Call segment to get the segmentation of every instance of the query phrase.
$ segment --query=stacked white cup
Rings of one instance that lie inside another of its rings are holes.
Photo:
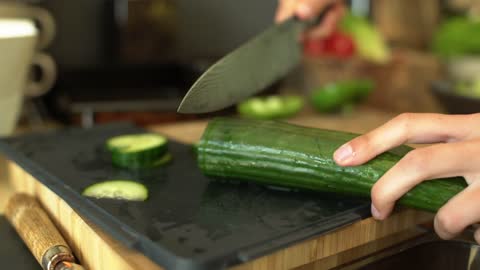
[[[36,7],[10,2],[0,3],[0,137],[11,135],[15,128],[22,108],[23,101],[25,97],[33,97],[45,94],[54,84],[56,77],[56,68],[53,59],[48,55],[40,51],[52,41],[55,32],[53,20],[47,11]],[[40,76],[33,76],[33,68],[35,65],[40,71]]]

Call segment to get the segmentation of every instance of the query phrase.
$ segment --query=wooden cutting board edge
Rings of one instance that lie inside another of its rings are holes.
[[[156,270],[163,269],[138,252],[128,249],[120,244],[94,225],[80,217],[68,204],[13,162],[8,162],[8,178],[15,192],[24,192],[36,196],[42,204],[56,224],[77,256],[85,267],[92,270],[113,269],[127,270],[142,269]],[[237,270],[292,269],[336,254],[350,249],[406,230],[432,220],[431,214],[413,210],[404,210],[393,215],[387,221],[379,222],[371,218],[363,220],[314,239],[308,240],[236,267],[231,268]]]

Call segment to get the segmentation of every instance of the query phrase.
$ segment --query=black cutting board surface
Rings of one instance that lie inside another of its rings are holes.
[[[126,123],[118,123],[99,126],[88,129],[71,128],[51,133],[32,134],[0,140],[0,151],[27,171],[66,201],[81,215],[95,223],[122,243],[141,252],[166,269],[220,269],[245,262],[295,243],[351,223],[369,215],[369,201],[337,197],[325,194],[276,190],[251,184],[213,181],[202,175],[197,166],[192,146],[170,141],[168,146],[174,160],[167,166],[143,171],[131,171],[112,167],[110,157],[104,146],[105,141],[112,136],[147,132],[143,129]],[[150,192],[146,202],[133,202],[86,198],[81,195],[82,190],[96,182],[115,179],[131,179],[145,184]]]
[[[0,269],[29,270],[41,270],[41,268],[22,240],[4,216],[0,216],[0,260],[2,265]]]

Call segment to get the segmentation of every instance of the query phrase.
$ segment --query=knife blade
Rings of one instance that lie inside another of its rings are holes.
[[[302,21],[294,17],[280,24],[271,27],[216,62],[199,77],[189,90],[183,99],[177,111],[181,113],[205,113],[220,110],[235,104],[263,90],[271,84],[285,75],[301,62],[302,48],[298,38],[305,29],[320,22],[326,13],[334,4],[330,4],[314,21]]]

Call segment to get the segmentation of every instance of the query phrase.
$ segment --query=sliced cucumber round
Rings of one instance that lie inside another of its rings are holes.
[[[157,151],[165,152],[167,147],[167,138],[158,134],[154,134],[149,133],[145,134],[139,134],[123,135],[111,138],[107,142],[107,147],[110,151],[115,152],[127,154],[131,154]]]
[[[169,152],[162,157],[153,162],[152,165],[153,167],[158,166],[164,165],[170,162],[173,158],[171,154]]]
[[[148,190],[143,184],[136,182],[128,180],[112,180],[94,184],[88,187],[81,193],[85,196],[97,198],[104,198],[125,200],[138,201],[145,201],[148,197]]]
[[[156,134],[146,133],[148,134],[140,134],[124,135],[111,138],[107,142],[107,149],[109,149],[112,154],[112,162],[117,166],[127,168],[137,168],[152,167],[152,164],[157,164],[160,159],[163,159],[167,152],[168,141],[166,137]]]
[[[160,157],[154,159],[152,158],[145,159],[131,158],[130,157],[113,153],[112,156],[112,163],[116,166],[121,168],[134,169],[146,169],[164,165],[172,160],[172,156],[169,152]]]
[[[237,106],[238,113],[242,116],[249,118],[262,119],[270,119],[285,118],[293,116],[299,112],[303,108],[304,104],[302,97],[298,96],[282,96],[272,95],[274,96],[260,97],[256,97],[248,99]]]

